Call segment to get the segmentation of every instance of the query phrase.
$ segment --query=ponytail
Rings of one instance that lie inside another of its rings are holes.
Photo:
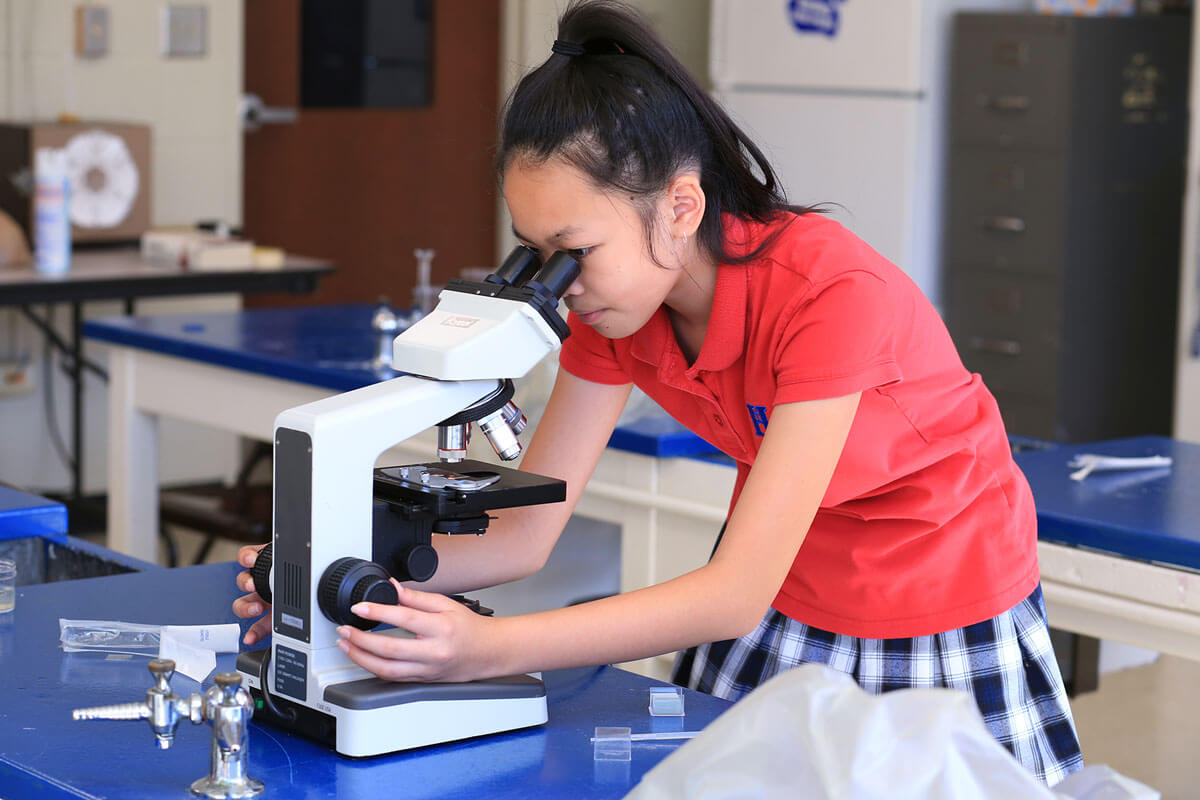
[[[654,224],[653,201],[682,170],[697,169],[707,206],[696,235],[699,246],[718,263],[746,263],[772,244],[769,238],[748,254],[734,255],[725,240],[722,214],[766,224],[783,212],[807,213],[813,209],[789,206],[774,170],[760,150],[692,76],[636,10],[617,0],[573,0],[560,17],[556,42],[548,59],[520,81],[507,102],[496,165],[501,175],[517,159],[539,164],[556,157],[581,170],[600,188],[634,196],[649,238]]]

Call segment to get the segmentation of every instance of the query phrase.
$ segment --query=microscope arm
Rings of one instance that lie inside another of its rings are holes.
[[[313,624],[317,583],[324,566],[344,557],[372,559],[372,473],[378,456],[393,445],[434,426],[448,415],[467,407],[496,389],[496,380],[438,381],[407,375],[286,410],[277,417],[275,437],[275,526],[272,586],[276,632],[281,631],[281,620],[292,619],[305,624],[293,626],[311,636],[312,648],[332,647],[338,638],[331,624]],[[292,565],[283,581],[301,581],[303,589],[285,587],[281,593],[280,565]],[[300,598],[289,609],[287,597]]]

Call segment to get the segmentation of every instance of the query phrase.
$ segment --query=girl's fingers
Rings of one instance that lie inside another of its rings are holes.
[[[364,652],[384,660],[409,661],[424,661],[429,647],[428,643],[412,638],[402,638],[359,630],[351,626],[340,626],[337,630],[340,637],[339,644],[347,643]]]
[[[237,560],[240,565],[248,568],[253,566],[260,550],[267,545],[264,544],[260,545],[252,545],[244,546],[238,550]]]
[[[244,644],[251,645],[255,643],[269,635],[271,630],[271,616],[265,616],[251,625],[243,639]]]
[[[364,619],[385,623],[410,632],[417,636],[427,637],[437,635],[445,631],[442,621],[437,614],[431,614],[401,605],[396,606],[376,603],[361,602],[351,607],[351,612]]]
[[[235,581],[238,588],[247,593],[255,592],[255,588],[253,579],[249,571],[243,571],[236,576]]]
[[[405,587],[392,577],[391,582],[396,589],[400,605],[419,611],[433,613],[446,611],[461,607],[458,603],[442,594],[425,592]]]
[[[257,593],[252,593],[236,599],[232,605],[233,610],[236,615],[243,618],[247,618],[259,616],[268,610],[269,606],[263,602]]]
[[[340,639],[339,645],[352,661],[376,675],[387,680],[397,681],[412,680],[426,680],[430,678],[430,671],[422,662],[406,661],[379,655],[354,643],[348,639]],[[374,638],[390,639],[392,637],[383,637],[367,634],[373,638],[365,641],[372,644]]]

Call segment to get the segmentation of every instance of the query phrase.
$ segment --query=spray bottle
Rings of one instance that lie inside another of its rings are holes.
[[[34,218],[35,262],[37,271],[46,274],[63,274],[69,270],[71,253],[70,184],[65,151],[51,148],[37,148],[35,156],[35,191]]]

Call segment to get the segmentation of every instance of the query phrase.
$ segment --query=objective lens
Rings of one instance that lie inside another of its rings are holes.
[[[524,414],[514,403],[510,401],[501,410],[507,423],[514,433],[519,435],[527,428],[527,420]]]
[[[470,422],[461,424],[438,426],[438,456],[441,461],[450,463],[463,461],[466,457],[470,438]]]
[[[480,428],[484,433],[498,456],[503,460],[508,461],[517,458],[520,454],[522,449],[516,434],[505,418],[503,408],[489,415],[478,422]]]

